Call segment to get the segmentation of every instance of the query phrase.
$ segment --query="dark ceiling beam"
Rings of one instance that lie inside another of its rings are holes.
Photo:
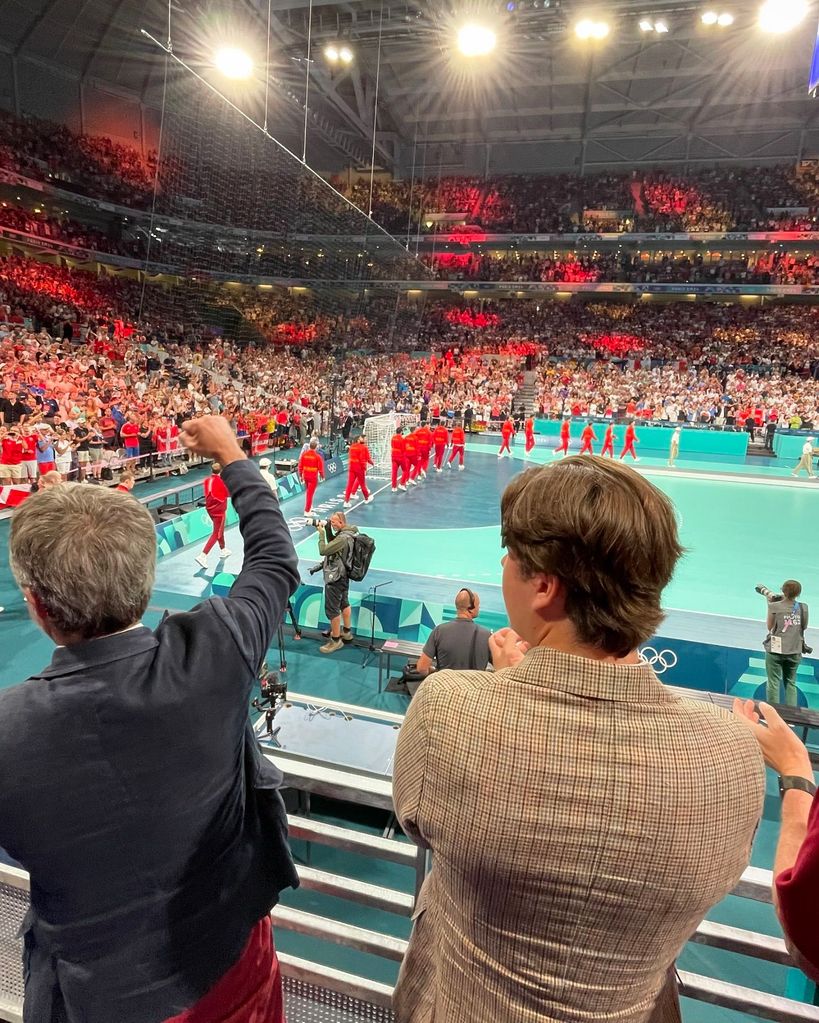
[[[101,24],[101,29],[93,43],[89,48],[87,57],[84,60],[80,70],[80,80],[84,81],[93,62],[98,53],[104,46],[123,7],[128,0],[119,0],[113,6],[110,16]]]
[[[61,0],[47,0],[40,9],[34,16],[14,46],[12,53],[13,57],[18,57],[23,49],[30,39],[40,26],[48,17]]]

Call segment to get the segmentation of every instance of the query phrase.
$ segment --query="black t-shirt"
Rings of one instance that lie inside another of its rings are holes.
[[[74,430],[74,436],[78,442],[77,450],[86,452],[90,450],[89,437],[89,430],[83,426],[77,426]]]
[[[436,627],[426,641],[423,652],[436,663],[437,670],[454,669],[464,669],[485,670],[490,660],[489,639],[491,632],[470,619],[458,618]]]

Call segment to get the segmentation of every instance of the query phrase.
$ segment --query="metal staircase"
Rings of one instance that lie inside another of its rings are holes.
[[[517,402],[523,404],[524,412],[528,415],[532,415],[535,410],[536,400],[536,389],[537,375],[536,371],[526,370],[523,375],[523,383],[517,393],[516,398]]]

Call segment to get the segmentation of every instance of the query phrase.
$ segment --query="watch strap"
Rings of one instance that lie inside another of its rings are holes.
[[[812,781],[800,776],[788,775],[790,776],[780,776],[779,783],[780,797],[789,789],[794,789],[806,792],[813,797],[817,790],[816,784]]]

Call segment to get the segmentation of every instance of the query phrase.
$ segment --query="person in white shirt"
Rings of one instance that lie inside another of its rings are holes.
[[[270,471],[271,461],[267,458],[262,458],[259,462],[260,473],[263,479],[267,482],[274,494],[277,494],[277,487],[275,474]]]
[[[678,426],[673,430],[670,441],[668,465],[669,467],[673,467],[679,454],[679,445],[682,428]]]
[[[814,449],[814,437],[807,437],[802,449],[802,454],[797,464],[792,471],[792,476],[796,477],[803,468],[810,478],[815,478],[812,461]]]

